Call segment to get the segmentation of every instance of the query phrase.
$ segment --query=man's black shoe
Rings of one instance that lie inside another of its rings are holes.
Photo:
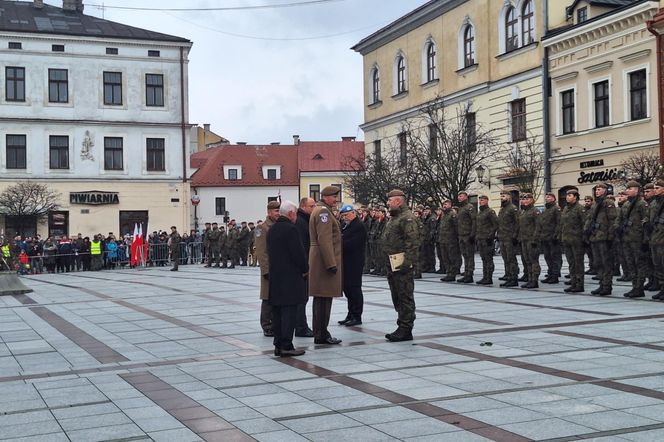
[[[631,293],[627,294],[622,295],[628,298],[640,298],[645,297],[645,294],[643,290],[636,289],[636,290],[631,291]]]
[[[528,280],[528,276],[524,274],[522,277],[518,278],[518,281],[521,282],[527,282]]]
[[[612,292],[611,293],[611,289],[606,288],[604,289],[603,289],[599,292],[599,296],[610,296]]]
[[[570,281],[564,281],[564,284],[567,285],[572,285],[572,282]]]
[[[594,277],[593,275],[591,279],[594,280],[600,280],[600,277],[596,275]]]
[[[559,282],[559,278],[556,276],[551,276],[541,281],[541,282],[549,284],[558,284]]]
[[[624,297],[630,297],[630,295],[636,290],[632,289],[623,294]]]
[[[508,280],[508,279],[507,275],[504,275],[498,278],[498,279],[502,281],[504,281]]]
[[[652,296],[652,299],[655,300],[664,300],[664,290],[663,290],[658,293]]]
[[[339,339],[331,337],[328,337],[324,339],[315,339],[314,342],[316,344],[326,344],[333,345],[340,344],[342,341]]]
[[[461,278],[457,279],[457,282],[464,283],[472,283],[474,280],[472,276],[464,276]]]
[[[299,331],[296,331],[295,334],[296,337],[305,337],[310,338],[314,336],[314,334],[312,330],[308,328],[307,329]]]
[[[521,286],[523,288],[529,289],[534,288],[539,288],[539,286],[537,282],[535,281],[531,281]]]
[[[481,285],[492,285],[493,283],[494,282],[490,279],[486,279],[484,278],[476,282],[476,284]]]
[[[171,268],[170,271],[178,271],[178,269],[176,268]]]
[[[274,356],[280,356],[281,354],[281,349],[277,347],[275,347],[274,352]]]
[[[413,339],[412,333],[408,330],[402,329],[398,329],[394,332],[385,335],[386,339],[391,342],[395,342],[412,341]]]
[[[518,285],[518,281],[514,279],[512,280],[508,280],[501,284],[500,283],[500,287],[517,287]]]
[[[285,357],[300,356],[305,354],[305,350],[299,349],[293,349],[289,350],[281,350],[279,357]]]
[[[603,288],[599,287],[596,289],[591,291],[590,293],[593,295],[599,295],[602,291],[602,289]]]
[[[342,320],[338,321],[339,326],[340,325],[344,325],[351,320],[351,318],[350,316],[346,316],[346,318]]]
[[[653,281],[649,288],[644,287],[645,290],[650,291],[657,291],[657,292],[661,290],[660,284],[654,281]]]
[[[263,333],[264,336],[267,337],[274,337],[274,332],[271,330],[264,330]]]
[[[566,274],[564,277],[564,278],[569,279],[571,278],[571,275],[570,274]]]
[[[591,269],[590,269],[586,271],[585,270],[585,274],[590,275],[597,275],[597,272]]]
[[[444,277],[439,279],[443,282],[453,282],[455,281],[455,277],[453,276],[446,276]]]
[[[569,288],[566,288],[565,287],[564,292],[569,293],[571,293],[574,288],[572,287],[567,287]]]
[[[361,325],[362,323],[361,319],[355,318],[353,318],[344,324],[344,325],[348,327],[357,326],[357,325]]]

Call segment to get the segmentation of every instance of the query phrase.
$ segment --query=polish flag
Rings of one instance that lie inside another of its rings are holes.
[[[140,260],[140,256],[138,252],[139,248],[139,234],[140,236],[138,225],[139,224],[135,223],[134,231],[132,239],[131,248],[131,253],[130,264],[132,267],[137,265]]]

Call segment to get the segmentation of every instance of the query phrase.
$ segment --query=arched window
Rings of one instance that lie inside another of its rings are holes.
[[[464,59],[464,67],[468,67],[475,64],[475,38],[473,25],[467,25],[465,30],[463,39],[464,49],[463,53]]]
[[[427,82],[431,82],[437,78],[436,71],[436,48],[434,42],[428,42],[426,50],[426,78]]]
[[[372,69],[371,76],[371,95],[372,101],[371,99],[372,104],[380,101],[380,74],[377,66]]]
[[[397,88],[396,93],[398,94],[406,92],[407,88],[406,73],[406,65],[405,58],[400,55],[397,59],[396,67],[397,73]]]
[[[514,7],[509,7],[505,15],[505,51],[508,52],[518,48],[518,22],[516,10]]]
[[[527,0],[524,4],[522,10],[522,45],[524,46],[534,42],[535,40],[535,26],[534,17],[533,0]]]

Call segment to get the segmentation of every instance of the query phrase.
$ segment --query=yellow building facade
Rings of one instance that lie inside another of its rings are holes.
[[[426,104],[442,98],[445,108],[452,110],[461,107],[475,114],[477,127],[493,131],[498,142],[493,156],[487,159],[482,183],[475,181],[468,190],[472,195],[487,194],[493,207],[499,205],[499,192],[504,188],[515,189],[508,165],[500,160],[505,152],[518,148],[513,131],[515,103],[524,106],[522,116],[528,136],[539,144],[543,143],[543,51],[540,40],[544,32],[544,2],[540,0],[499,1],[487,0],[472,0],[460,1],[443,0],[428,3],[362,40],[352,48],[363,55],[364,97],[364,114],[365,152],[371,155],[379,142],[381,150],[397,145],[396,139],[408,126],[408,120],[416,118]]]

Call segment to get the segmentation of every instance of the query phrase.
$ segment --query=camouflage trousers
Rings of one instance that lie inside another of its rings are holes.
[[[625,259],[629,263],[629,267],[634,269],[634,272],[632,280],[632,287],[637,290],[643,290],[644,281],[648,273],[648,265],[646,259],[646,253],[642,244],[637,241],[625,241],[623,245],[623,251]]]
[[[457,241],[450,243],[440,243],[442,262],[442,267],[446,270],[447,276],[454,277],[460,272],[461,262],[461,256]]]
[[[495,267],[493,259],[494,251],[494,243],[493,239],[478,239],[477,242],[479,253],[482,260],[483,274],[483,279],[492,279],[493,274]]]
[[[564,244],[565,254],[568,264],[570,275],[571,288],[584,288],[584,247],[583,243],[579,241],[580,242],[569,242]]]
[[[541,268],[539,262],[539,258],[540,252],[538,243],[531,240],[525,240],[521,242],[522,250],[522,258],[524,261],[524,272],[527,277],[529,282],[538,282],[538,279],[541,272]]]
[[[613,270],[610,241],[596,241],[591,243],[595,269],[597,271],[600,283],[600,287],[610,291],[612,288],[612,277]]]
[[[542,242],[542,248],[544,256],[545,261],[547,265],[547,272],[548,276],[561,277],[562,258],[562,254],[561,245],[559,241],[555,240],[547,240]]]
[[[415,318],[414,284],[413,271],[411,270],[404,274],[398,273],[389,273],[387,277],[392,299],[393,305],[397,314],[397,323],[398,327],[409,330],[413,329]]]
[[[459,246],[461,254],[463,258],[464,266],[464,276],[468,276],[472,277],[474,272],[475,266],[474,258],[475,250],[475,245],[473,241],[471,241],[470,237],[459,237]]]
[[[654,276],[659,283],[661,287],[664,287],[664,244],[652,244],[650,245],[652,259]]]
[[[517,256],[517,246],[510,239],[506,239],[508,240],[501,241],[500,246],[501,255],[504,263],[506,280],[511,281],[516,281],[519,276],[519,268],[516,256]]]

